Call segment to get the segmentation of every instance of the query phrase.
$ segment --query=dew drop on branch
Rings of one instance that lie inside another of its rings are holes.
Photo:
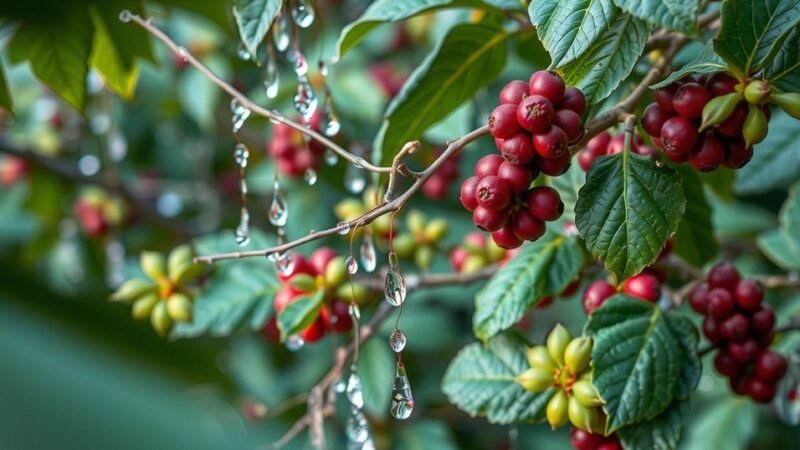
[[[239,103],[239,102],[236,98],[232,99],[230,107],[231,107],[232,117],[231,119],[232,123],[232,131],[234,134],[239,132],[243,125],[250,115],[251,111],[247,108]]]

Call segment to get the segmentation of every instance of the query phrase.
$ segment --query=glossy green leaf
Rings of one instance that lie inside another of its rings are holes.
[[[588,172],[586,184],[581,188],[576,206],[576,225],[589,250],[603,261],[607,269],[616,275],[617,280],[622,280],[638,273],[657,258],[666,241],[677,229],[686,207],[686,203],[680,178],[674,170],[665,166],[660,166],[651,158],[647,158],[626,152],[617,155],[598,158]]]
[[[769,132],[765,140],[755,146],[752,160],[737,172],[737,178],[735,188],[737,193],[744,194],[755,194],[767,192],[771,190],[788,188],[800,175],[800,153],[796,150],[800,144],[800,122],[777,108],[772,108],[773,114],[769,124]]]
[[[578,58],[569,63],[559,67],[567,85],[579,87],[584,93],[588,103],[593,104],[597,103],[609,96],[620,83],[630,74],[643,51],[647,39],[653,27],[644,21],[628,14],[619,14],[613,25],[594,41],[590,47]]]
[[[675,253],[693,266],[701,267],[715,256],[719,250],[719,245],[713,232],[710,207],[706,198],[702,182],[696,171],[688,166],[682,165],[676,168],[683,181],[683,190],[686,201],[686,209],[674,238],[675,244]]]
[[[722,58],[715,53],[712,43],[710,41],[698,54],[693,60],[686,64],[679,70],[673,72],[665,79],[658,83],[651,85],[653,89],[662,87],[670,84],[688,75],[695,74],[705,74],[714,73],[727,70],[727,66]]]
[[[788,198],[782,207],[779,218],[780,222],[779,228],[765,233],[759,236],[758,245],[766,255],[776,264],[788,270],[800,270],[800,183],[795,183],[791,190]]]
[[[607,431],[614,431],[623,426],[655,418],[665,410],[679,394],[686,394],[687,381],[697,381],[701,372],[692,373],[692,380],[682,372],[687,358],[697,359],[696,355],[687,354],[682,333],[692,326],[688,319],[664,312],[655,304],[618,293],[591,314],[584,331],[595,338],[592,353],[592,381],[605,402],[604,409],[608,416]]]
[[[635,16],[652,23],[657,26],[662,26],[672,30],[679,31],[689,36],[698,36],[696,20],[698,0],[613,0],[619,7]]]
[[[499,76],[505,65],[508,39],[512,34],[504,29],[480,24],[462,24],[453,27],[433,51],[410,76],[399,93],[387,107],[383,124],[376,138],[374,147],[381,163],[389,166],[395,154],[409,141],[419,139],[425,130],[445,118],[467,100],[472,99],[477,91],[490,83]]]
[[[280,332],[281,341],[285,341],[289,337],[303,331],[317,319],[324,299],[325,294],[323,290],[301,295],[297,297],[290,303],[278,314],[277,321],[278,328]]]
[[[100,74],[107,86],[126,100],[132,99],[135,89],[139,72],[130,55],[125,55],[117,45],[115,34],[118,30],[118,19],[114,23],[114,28],[105,22],[104,18],[97,10],[91,13],[95,31],[93,41],[92,53],[90,57],[91,66]],[[139,28],[127,26],[122,30]],[[149,42],[146,37],[144,42]]]
[[[484,341],[512,326],[531,308],[546,296],[558,294],[571,282],[577,278],[584,263],[583,253],[576,238],[563,236],[551,231],[535,242],[526,244],[517,255],[495,273],[486,285],[477,295],[475,300],[476,308],[473,318],[473,328],[476,336]]]
[[[89,17],[85,10],[75,9],[71,14],[56,21],[46,22],[28,22],[21,25],[8,46],[10,62],[17,63],[28,61],[35,76],[55,93],[76,109],[83,110],[86,96],[86,80],[89,67],[88,62],[91,49],[93,28]]]
[[[730,64],[746,74],[772,63],[772,59],[792,30],[800,23],[800,0],[725,0],[722,5],[721,27],[713,42],[714,48],[718,54]]]
[[[613,24],[618,13],[618,9],[614,5],[613,0],[568,0],[564,1],[550,0],[531,2],[529,12],[532,23],[536,26],[538,35],[551,57],[553,67],[558,67],[576,59],[589,49],[592,43]]]
[[[731,397],[729,394],[704,403],[706,407],[688,422],[684,448],[687,450],[734,449],[746,448],[748,443],[757,430],[758,416],[758,407],[751,399],[744,397]]]
[[[5,72],[5,69],[1,63],[0,66],[0,108],[2,108],[13,115],[14,114],[13,99],[10,92],[7,79]]]
[[[688,420],[691,409],[689,401],[676,401],[664,412],[653,419],[621,428],[617,433],[625,450],[672,450],[677,448],[681,437],[684,426]]]
[[[796,27],[785,40],[772,61],[770,65],[766,67],[765,77],[770,83],[787,92],[800,92],[800,27]]]
[[[237,24],[241,40],[245,47],[251,55],[256,55],[258,46],[260,45],[270,28],[282,5],[282,0],[234,0],[233,10],[233,14]]]
[[[495,336],[485,344],[471,344],[462,349],[449,365],[442,382],[442,389],[449,401],[470,415],[486,417],[490,423],[503,424],[519,422],[542,421],[545,417],[545,407],[555,391],[551,389],[539,394],[529,393],[514,381],[515,377],[529,367],[526,355],[528,344],[520,337],[514,334]]]
[[[391,396],[391,391],[395,374],[395,356],[384,340],[377,340],[373,339],[362,345],[359,351],[358,372],[362,381],[365,409],[372,417],[383,418],[387,416],[389,412]]]

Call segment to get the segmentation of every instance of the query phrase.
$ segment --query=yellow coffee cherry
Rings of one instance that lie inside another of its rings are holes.
[[[603,402],[594,386],[589,381],[583,380],[578,380],[572,386],[572,392],[574,397],[583,405],[589,407],[594,407],[602,405]]]
[[[166,263],[162,254],[157,252],[150,251],[146,251],[141,254],[140,262],[143,272],[154,281],[161,281],[165,280],[167,275],[166,270]]]
[[[559,390],[549,401],[546,408],[546,417],[552,429],[554,430],[566,424],[569,420],[569,400],[566,395],[562,390]]]
[[[149,317],[154,307],[159,301],[158,295],[154,293],[150,293],[143,296],[134,301],[132,307],[131,312],[133,319],[141,320]]]
[[[166,300],[168,316],[174,321],[191,322],[193,313],[192,302],[191,298],[185,294],[181,293],[174,293]]]
[[[600,417],[598,408],[588,407],[582,404],[574,395],[568,402],[568,413],[569,421],[576,427],[583,430],[591,432],[602,432],[599,426]]]
[[[527,357],[530,367],[535,368],[542,369],[549,372],[552,379],[552,374],[557,368],[557,364],[550,355],[547,348],[544,346],[536,346],[528,349],[527,353]]]
[[[567,346],[572,339],[572,337],[567,329],[560,324],[557,324],[549,334],[546,343],[548,351],[552,359],[561,367],[564,363],[564,354]]]
[[[153,309],[150,316],[151,324],[156,332],[163,337],[169,332],[173,325],[173,321],[170,317],[167,309],[167,305],[165,301],[159,301]]]
[[[543,392],[553,385],[553,377],[552,372],[538,368],[530,368],[515,378],[515,381],[528,391],[536,393]]]
[[[580,337],[574,339],[567,345],[564,356],[567,368],[574,374],[579,374],[588,368],[591,357],[592,347],[592,337]]]
[[[127,302],[131,302],[147,293],[155,292],[156,288],[154,284],[148,282],[142,279],[131,279],[122,284],[111,296],[111,301]]]

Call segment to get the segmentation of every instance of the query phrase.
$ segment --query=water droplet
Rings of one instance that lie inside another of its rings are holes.
[[[414,406],[414,401],[407,375],[404,367],[402,363],[397,363],[396,375],[392,392],[391,407],[391,412],[392,416],[398,419],[407,419],[412,413]]]
[[[325,135],[329,137],[337,136],[341,128],[341,123],[333,108],[332,101],[330,94],[326,90],[325,101],[322,116],[322,129]]]
[[[332,150],[328,148],[327,148],[324,153],[324,159],[325,163],[329,166],[333,166],[337,164],[338,160],[338,155]]]
[[[276,25],[273,32],[273,39],[276,49],[281,52],[285,51],[289,46],[291,42],[291,25],[289,21],[289,17],[284,10],[278,16]]]
[[[309,67],[307,61],[305,57],[300,50],[296,48],[291,48],[287,53],[287,57],[288,61],[292,63],[294,67],[295,72],[298,77],[303,77],[307,75]]]
[[[275,180],[273,188],[273,193],[268,214],[268,217],[271,224],[277,227],[281,227],[285,226],[288,220],[288,209],[284,195],[277,180]]]
[[[353,407],[360,409],[364,407],[364,400],[361,380],[356,372],[352,371],[348,379],[346,389],[346,396]]]
[[[357,303],[353,302],[351,302],[348,308],[348,312],[351,317],[354,321],[356,321],[360,320],[361,316],[360,312],[360,308]]]
[[[129,22],[132,18],[132,14],[129,10],[125,9],[123,9],[119,14],[119,20],[126,23]]]
[[[244,43],[240,42],[237,47],[237,57],[241,60],[245,61],[250,60],[252,56],[251,55],[247,48],[245,47]]]
[[[361,157],[356,157],[354,162],[353,165],[355,168],[362,169],[364,168],[365,160]]]
[[[391,348],[395,353],[399,353],[405,348],[407,340],[406,337],[402,331],[396,328],[389,339],[389,343]]]
[[[376,253],[373,239],[371,233],[365,233],[360,249],[360,258],[361,264],[366,272],[370,273],[374,271],[377,265]]]
[[[240,246],[246,246],[250,242],[249,231],[249,213],[247,209],[243,207],[241,210],[240,218],[240,222],[235,230],[235,237],[236,243]]]
[[[285,347],[290,351],[294,352],[299,351],[303,347],[305,343],[302,337],[295,335],[288,337],[285,342]]]
[[[247,195],[248,191],[248,186],[245,178],[241,178],[239,183],[240,185],[240,194],[243,195]]]
[[[188,62],[188,51],[185,47],[181,46],[180,45],[177,49],[176,53],[179,58],[180,58],[181,62]]]
[[[251,112],[249,109],[240,104],[236,98],[231,101],[231,105],[232,119],[231,117],[232,125],[232,133],[238,133],[238,132],[244,124]]]
[[[301,28],[308,28],[313,22],[315,18],[315,13],[313,7],[305,0],[296,0],[291,12],[295,23]]]
[[[242,168],[246,168],[248,164],[249,152],[246,146],[242,143],[238,143],[235,147],[234,152],[234,160],[238,166]]]
[[[276,62],[274,58],[269,58],[266,63],[264,74],[264,80],[263,84],[265,89],[266,96],[271,99],[277,98],[280,81]]]
[[[337,393],[344,393],[346,388],[346,383],[342,380],[338,380],[333,386],[334,391]]]
[[[297,92],[293,99],[293,104],[295,109],[301,116],[304,122],[307,124],[316,111],[318,106],[318,100],[312,87],[305,75],[298,78]]]
[[[351,227],[350,223],[346,222],[340,222],[337,226],[337,233],[340,235],[344,235],[348,234],[351,228]]]
[[[800,392],[798,392],[800,381],[800,355],[797,353],[792,353],[788,355],[788,369],[786,375],[779,381],[774,403],[776,414],[781,421],[793,426],[800,424]]]
[[[366,177],[364,171],[356,165],[348,165],[345,172],[344,180],[344,184],[347,191],[353,194],[361,193],[366,188]]]
[[[124,135],[115,129],[112,129],[107,136],[107,152],[111,160],[117,162],[121,161],[126,157],[128,149],[128,142]]]
[[[317,175],[316,171],[312,168],[307,168],[304,174],[304,180],[309,186],[313,186],[317,181]]]
[[[364,442],[370,440],[370,435],[369,424],[367,419],[361,408],[354,406],[351,411],[346,424],[346,435],[348,440],[348,444],[359,444],[351,448],[357,449],[361,449]]]
[[[91,154],[87,154],[82,156],[78,161],[78,168],[81,174],[88,176],[95,175],[100,171],[101,167],[101,163],[100,159],[96,156]]]
[[[291,274],[294,269],[295,265],[295,258],[290,254],[283,254],[278,257],[276,261],[276,265],[278,272],[282,275],[287,275]]]
[[[348,256],[345,261],[348,272],[352,275],[358,272],[358,264],[356,260],[352,256]]]
[[[318,65],[319,71],[321,76],[323,77],[327,77],[329,72],[328,71],[328,66],[323,60],[319,60]]]
[[[386,276],[384,288],[385,300],[394,306],[400,306],[405,301],[406,291],[405,281],[396,264],[391,264]]]

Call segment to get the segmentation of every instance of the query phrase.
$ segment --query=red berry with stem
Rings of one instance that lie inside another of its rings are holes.
[[[532,74],[529,84],[529,94],[543,96],[549,100],[553,104],[557,104],[562,101],[565,94],[566,87],[564,81],[557,73],[544,70],[540,70]]]
[[[671,112],[675,111],[673,104],[673,99],[676,92],[680,86],[680,83],[674,83],[669,85],[662,88],[657,89],[654,93],[654,98],[656,102],[663,110]]]
[[[759,334],[769,334],[773,329],[775,322],[775,315],[772,309],[762,304],[761,308],[754,312],[750,317],[750,327]]]
[[[669,119],[674,116],[674,114],[659,107],[657,103],[651,103],[645,110],[641,122],[642,128],[651,136],[659,137],[661,134],[661,129],[664,123]]]
[[[600,280],[590,283],[583,295],[583,303],[584,311],[588,314],[600,307],[606,300],[617,293],[616,289],[607,282]]]
[[[659,279],[652,275],[647,273],[640,273],[629,278],[622,284],[622,291],[627,294],[650,302],[655,302],[660,298]]]
[[[504,210],[498,211],[483,207],[484,206],[477,206],[473,211],[473,221],[477,227],[485,231],[495,231],[503,227],[506,223],[509,216],[509,210]]]
[[[661,129],[661,140],[663,148],[670,152],[681,154],[690,152],[694,147],[697,141],[698,135],[698,127],[690,120],[681,116],[677,116],[669,119],[664,123]]]
[[[444,177],[437,174],[439,173],[435,173],[423,184],[422,189],[423,193],[429,198],[435,200],[440,200],[446,198],[449,181]]]
[[[563,214],[564,206],[557,191],[551,187],[547,186],[538,186],[530,190],[527,196],[527,209],[534,217],[542,221],[552,221],[558,219]]]
[[[715,128],[716,131],[724,136],[733,137],[741,136],[745,120],[747,116],[748,110],[747,104],[745,102],[741,102],[734,109],[730,116]]]
[[[711,95],[715,97],[724,95],[735,92],[736,85],[738,84],[738,80],[735,78],[723,73],[716,73],[706,82],[706,87]]]
[[[612,139],[612,135],[607,131],[603,131],[592,138],[586,143],[586,148],[599,155],[605,154],[608,147]]]
[[[722,142],[711,133],[707,133],[702,137],[691,154],[690,161],[692,166],[697,170],[705,172],[713,171],[721,165],[725,157],[725,149]]]
[[[530,95],[520,102],[516,111],[516,117],[520,126],[525,129],[532,132],[538,132],[544,129],[551,124],[554,114],[554,110],[551,102],[546,98],[540,95]]]
[[[490,114],[488,120],[488,125],[490,133],[493,137],[502,139],[509,138],[520,130],[520,126],[516,118],[516,105],[506,104],[501,104],[494,109]]]
[[[673,106],[676,112],[684,117],[691,118],[697,118],[701,117],[703,109],[712,97],[709,93],[700,83],[691,82],[684,84],[677,90],[673,99]]]
[[[738,169],[744,166],[752,159],[753,153],[753,148],[746,145],[744,139],[737,137],[728,139],[726,143],[726,151],[725,158],[723,162],[723,166],[733,169]]]
[[[591,166],[593,162],[599,155],[594,154],[587,148],[585,148],[578,152],[577,159],[580,166],[583,171],[587,172]]]
[[[772,351],[764,351],[759,355],[756,363],[755,376],[758,379],[765,382],[769,382],[779,380],[786,374],[787,368],[787,360],[781,355]]]
[[[532,181],[532,173],[526,167],[517,165],[504,161],[501,165],[498,171],[498,176],[502,179],[506,181],[512,193],[520,194],[528,190]]]
[[[734,295],[738,308],[743,310],[754,311],[760,309],[764,296],[764,292],[759,283],[753,280],[744,279],[738,282],[734,290]]]
[[[567,135],[562,129],[555,125],[551,125],[539,133],[534,133],[532,140],[536,153],[544,159],[556,159],[568,154],[568,139]]]
[[[762,403],[770,403],[774,397],[776,390],[774,383],[765,382],[751,377],[746,384],[747,394],[756,401]]]
[[[729,291],[721,288],[712,288],[707,295],[708,305],[708,313],[716,319],[723,319],[731,315],[735,309],[735,303],[733,298]]]
[[[727,350],[733,359],[738,363],[745,363],[754,360],[758,355],[760,349],[759,345],[755,339],[750,338],[739,342],[732,342],[727,345]]]
[[[738,361],[733,358],[727,351],[719,351],[714,358],[714,366],[718,373],[727,377],[735,377],[741,372],[741,366]]]
[[[479,159],[476,164],[474,171],[475,175],[481,178],[493,175],[497,175],[500,166],[504,160],[502,156],[495,154],[489,154]]]
[[[513,164],[522,165],[526,164],[534,158],[535,154],[534,144],[529,133],[521,131],[504,140],[499,148],[505,160]]]
[[[719,323],[719,330],[723,337],[730,341],[741,341],[748,337],[749,329],[749,324],[747,318],[744,314],[736,312]]]
[[[505,104],[518,105],[528,94],[529,84],[521,80],[513,80],[504,86],[504,87],[499,94],[499,104]]]
[[[477,197],[476,199],[477,186],[481,179],[479,176],[473,176],[466,179],[462,182],[460,193],[460,201],[465,208],[470,211],[474,210],[478,206]]]
[[[492,233],[492,238],[495,243],[502,248],[507,249],[515,249],[522,245],[522,240],[516,236],[512,228],[511,223],[507,223],[506,225]]]
[[[569,169],[571,162],[571,155],[569,152],[565,152],[561,157],[553,159],[539,158],[535,160],[539,171],[544,174],[550,176],[558,176],[564,174]]]
[[[724,342],[724,338],[720,333],[718,324],[716,320],[709,316],[708,316],[703,319],[702,327],[703,333],[709,341],[716,345],[718,345]]]
[[[534,241],[543,236],[546,230],[546,226],[544,222],[536,218],[526,210],[522,209],[515,212],[512,215],[509,222],[516,237],[521,240]]]
[[[313,252],[310,256],[309,261],[315,272],[314,274],[323,274],[329,262],[333,259],[338,256],[337,252],[333,249],[329,247],[321,247]],[[295,258],[295,267],[302,261]],[[301,255],[297,255],[294,257],[298,257]]]
[[[492,210],[501,210],[508,206],[511,199],[511,193],[508,184],[501,178],[497,176],[488,176],[481,179],[476,188],[476,199],[479,205]]]
[[[729,263],[719,263],[710,270],[707,276],[707,281],[712,288],[722,288],[730,291],[734,290],[740,279],[739,274],[735,267]]]
[[[567,87],[564,92],[564,96],[558,106],[561,109],[567,109],[575,112],[580,116],[582,116],[586,109],[586,100],[584,95],[580,89],[573,87]]]
[[[575,450],[595,450],[598,445],[604,440],[604,435],[592,433],[573,427],[572,428],[569,433],[570,437],[570,442]]]
[[[580,116],[576,113],[568,109],[560,109],[555,112],[552,124],[563,130],[567,137],[567,141],[570,143],[576,142],[582,136],[582,124]]]
[[[317,341],[324,337],[325,333],[325,326],[320,317],[318,319],[311,324],[308,328],[299,333],[299,335],[305,343],[309,343]]]
[[[706,314],[708,309],[708,304],[707,295],[710,289],[707,283],[701,283],[693,288],[688,295],[688,301],[691,308],[695,311],[701,314]]]

